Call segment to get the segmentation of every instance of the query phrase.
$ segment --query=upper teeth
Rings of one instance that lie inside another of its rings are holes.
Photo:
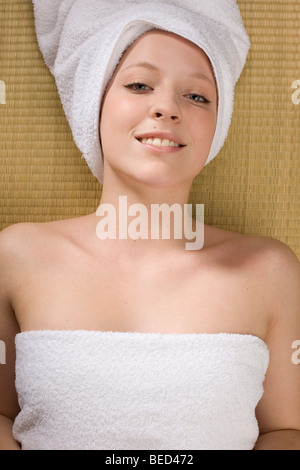
[[[176,143],[176,142],[165,139],[164,140],[157,138],[144,138],[140,141],[144,144],[151,144],[156,146],[169,147],[180,147],[180,144]]]

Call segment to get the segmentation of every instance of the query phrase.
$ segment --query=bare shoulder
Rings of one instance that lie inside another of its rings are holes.
[[[23,267],[25,262],[28,265],[33,258],[34,254],[41,251],[42,247],[45,249],[45,240],[50,233],[49,228],[44,226],[44,224],[34,223],[19,223],[8,227],[1,231],[0,236],[0,264],[8,270],[16,270],[22,263]]]
[[[84,225],[81,220],[83,218],[70,219],[59,221],[36,223],[21,223],[9,226],[0,232],[0,263],[2,258],[8,261],[30,261],[35,254],[47,256],[49,254],[57,253],[61,250],[65,249],[68,245],[76,244],[77,239],[84,239],[83,234],[79,232],[84,230]]]
[[[254,245],[256,255],[254,261],[257,272],[261,275],[261,279],[265,292],[265,296],[266,302],[270,309],[274,320],[279,321],[287,321],[287,317],[290,317],[291,322],[297,322],[300,326],[300,264],[296,255],[289,246],[278,240],[262,237],[256,237],[248,242]]]
[[[34,239],[34,232],[33,228],[36,224],[19,223],[19,224],[12,225],[4,229],[0,233],[0,270],[2,274],[2,286],[4,279],[8,279],[8,274],[17,267],[19,260],[21,262],[24,258],[30,246],[33,247]]]
[[[264,303],[264,309],[270,319],[270,325],[278,325],[269,329],[275,338],[282,334],[284,329],[277,327],[281,324],[290,325],[291,329],[300,327],[300,263],[292,249],[282,242],[272,238],[260,236],[241,235],[213,228],[209,239],[214,250],[214,256],[220,266],[237,272],[246,279],[255,281],[256,291]]]
[[[270,361],[264,385],[264,395],[257,408],[257,416],[261,434],[286,429],[300,429],[300,409],[299,400],[300,380],[299,369],[292,363],[293,343],[300,338],[300,263],[295,253],[285,244],[277,240],[263,237],[246,237],[240,241],[233,242],[234,246],[245,255],[246,263],[258,280],[259,294],[263,302],[264,309],[268,314],[268,325],[265,339],[270,355]]]
[[[27,247],[34,246],[34,242],[36,239],[36,235],[42,231],[40,229],[42,224],[32,223],[19,223],[7,227],[0,232],[0,255],[3,257],[17,256],[19,254]]]
[[[299,274],[300,263],[295,253],[287,245],[280,241],[272,238],[262,236],[244,235],[212,227],[208,227],[207,236],[208,239],[207,248],[214,247],[222,260],[227,263],[234,265],[247,267],[261,273],[265,276],[270,276],[273,282],[277,277],[278,281],[288,275],[297,278]]]
[[[243,280],[252,287],[253,299],[260,299],[262,311],[268,320],[267,332],[270,340],[275,343],[291,336],[291,332],[297,331],[300,338],[300,263],[292,249],[282,242],[272,238],[260,236],[241,235],[218,229],[210,229],[208,237],[208,250],[212,250],[213,261],[222,269],[226,269],[227,273],[232,272],[237,275],[236,279]]]
[[[261,263],[260,268],[265,275],[265,282],[266,298],[269,302],[272,313],[273,321],[273,331],[280,335],[285,331],[277,327],[283,322],[287,328],[289,324],[292,331],[294,326],[300,335],[300,263],[295,253],[286,245],[279,241],[271,239],[263,240],[263,260],[264,264]]]

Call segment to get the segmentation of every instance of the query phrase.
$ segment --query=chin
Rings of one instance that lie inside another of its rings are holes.
[[[135,172],[134,179],[144,185],[153,188],[161,189],[173,187],[177,185],[188,184],[192,185],[193,178],[191,176],[184,178],[183,172],[177,169],[177,170],[164,167],[161,165],[156,165],[156,167],[146,168],[141,169]]]

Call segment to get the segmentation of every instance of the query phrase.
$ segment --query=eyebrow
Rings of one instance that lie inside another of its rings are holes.
[[[159,68],[152,64],[148,62],[141,62],[134,64],[130,65],[124,69],[122,70],[125,71],[129,69],[137,67],[141,67],[154,71],[158,72],[159,70]],[[201,72],[197,72],[193,74],[192,73],[191,78],[194,78],[208,81],[209,82],[214,85],[215,85],[215,81],[207,76],[207,75]]]
[[[127,70],[131,68],[138,67],[143,67],[152,70],[159,71],[158,67],[150,63],[146,62],[141,62],[139,63],[133,64],[129,66],[124,69],[123,70],[123,71]]]

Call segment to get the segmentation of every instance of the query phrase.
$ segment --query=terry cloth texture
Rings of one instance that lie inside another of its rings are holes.
[[[15,421],[13,429],[15,439],[21,443],[24,450],[215,450],[252,450],[258,437],[258,426],[255,414],[255,409],[263,393],[263,384],[269,361],[269,350],[261,339],[250,335],[226,334],[172,335],[83,331],[31,331],[16,335],[16,383],[21,411]]]

